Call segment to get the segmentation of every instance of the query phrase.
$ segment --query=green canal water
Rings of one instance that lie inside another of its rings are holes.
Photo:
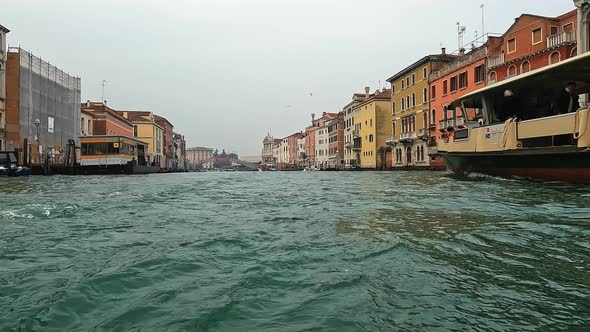
[[[590,187],[506,180],[486,177],[457,178],[444,173],[415,172],[379,173],[236,173],[226,172],[114,177],[32,177],[0,180],[0,331],[128,330],[149,331],[519,331],[588,330],[590,323]]]

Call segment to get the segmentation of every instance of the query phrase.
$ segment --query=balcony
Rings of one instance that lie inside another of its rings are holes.
[[[344,146],[345,148],[350,149],[354,146],[353,145],[351,142],[346,142]]]
[[[453,127],[456,127],[456,120],[454,119],[450,119],[448,120],[447,121],[447,128],[451,127],[455,128]]]
[[[447,122],[445,120],[441,120],[440,122],[439,120],[439,124],[438,127],[440,131],[446,131],[447,127]]]
[[[396,137],[391,136],[386,139],[386,144],[390,145],[394,145],[400,141],[395,138]]]
[[[353,130],[353,137],[359,137],[359,130]]]
[[[353,151],[360,151],[362,150],[361,146],[356,145],[354,146],[353,147]]]
[[[425,138],[427,138],[429,135],[427,129],[419,129],[418,137],[422,139]]]
[[[409,133],[402,133],[400,139],[401,142],[411,142],[416,139],[416,137],[415,133],[411,132],[407,132]]]
[[[550,48],[562,45],[563,44],[573,43],[576,42],[577,37],[576,32],[576,30],[571,30],[569,31],[564,31],[560,33],[552,35],[548,37],[547,38],[547,48]]]
[[[456,119],[456,126],[459,128],[465,128],[465,119],[462,117]]]
[[[505,56],[503,52],[502,54],[501,54],[494,56],[490,56],[488,59],[488,67],[491,68],[499,66],[505,63]]]

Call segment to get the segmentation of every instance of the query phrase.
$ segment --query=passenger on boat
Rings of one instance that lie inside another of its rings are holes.
[[[556,96],[555,96],[551,105],[551,115],[555,115],[568,113],[575,112],[580,108],[579,100],[579,96],[575,92],[576,86],[576,82],[568,82],[564,89],[560,90]]]
[[[503,122],[509,119],[514,117],[521,118],[521,107],[519,99],[515,96],[512,90],[504,90],[504,98],[502,102],[501,108],[498,113],[499,120]]]

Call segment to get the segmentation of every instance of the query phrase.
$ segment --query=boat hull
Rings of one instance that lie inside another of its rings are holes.
[[[590,184],[590,152],[569,148],[567,149],[534,149],[485,153],[439,152],[445,162],[448,169],[458,174],[477,173],[508,178],[520,177],[548,181],[558,181],[582,184]]]

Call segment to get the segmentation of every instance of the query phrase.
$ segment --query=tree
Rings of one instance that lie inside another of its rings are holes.
[[[219,154],[217,149],[216,148],[213,154],[213,155],[215,158],[219,157]]]
[[[225,153],[225,149],[222,149],[222,152],[220,156],[223,158],[226,158],[227,156],[226,151]]]

